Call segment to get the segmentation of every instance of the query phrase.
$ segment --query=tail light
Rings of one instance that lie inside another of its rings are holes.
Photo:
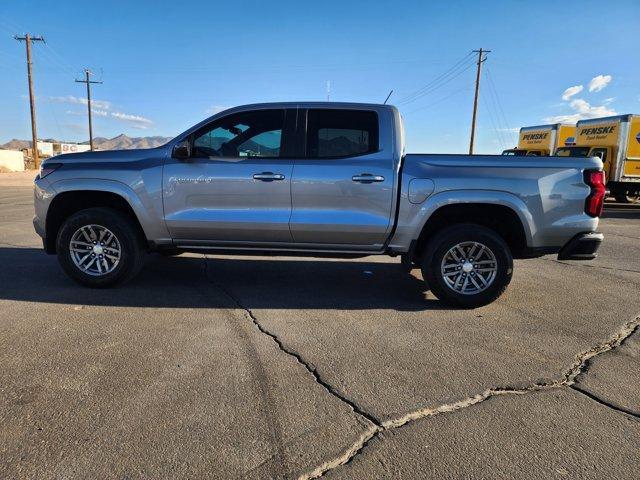
[[[590,186],[591,191],[585,202],[585,213],[593,217],[598,217],[602,214],[606,188],[605,187],[605,175],[603,171],[597,170],[589,170],[584,172],[585,183]]]

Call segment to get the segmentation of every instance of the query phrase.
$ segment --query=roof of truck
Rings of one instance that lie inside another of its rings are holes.
[[[556,123],[554,124],[548,124],[533,126],[522,127],[520,130],[521,131],[538,130],[542,130],[546,129],[555,130],[559,128],[561,126],[570,126],[572,127],[576,125],[569,123]]]
[[[254,108],[275,107],[284,108],[307,107],[330,107],[353,108],[369,108],[373,107],[378,108],[396,108],[392,105],[388,104],[370,103],[348,102],[320,101],[289,101],[285,102],[268,102],[240,105],[228,108],[230,110],[237,108]]]
[[[629,121],[633,117],[638,117],[638,114],[624,114],[620,115],[581,120],[577,123],[578,125],[603,123],[617,121]]]

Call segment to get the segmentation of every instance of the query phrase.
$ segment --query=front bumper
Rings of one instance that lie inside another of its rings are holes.
[[[604,238],[604,234],[597,232],[589,232],[585,233],[581,233],[575,236],[566,244],[562,247],[558,254],[558,260],[590,260],[596,258],[597,254],[596,253]]]

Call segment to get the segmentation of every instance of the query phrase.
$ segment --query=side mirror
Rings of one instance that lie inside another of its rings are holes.
[[[191,157],[191,149],[189,140],[184,140],[174,145],[172,153],[172,157],[178,159],[187,159]]]

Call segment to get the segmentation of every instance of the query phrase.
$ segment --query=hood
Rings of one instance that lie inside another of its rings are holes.
[[[167,150],[165,146],[153,148],[144,149],[93,151],[63,154],[52,157],[42,162],[43,165],[55,163],[70,164],[84,164],[107,163],[133,162],[155,158],[164,158]]]

